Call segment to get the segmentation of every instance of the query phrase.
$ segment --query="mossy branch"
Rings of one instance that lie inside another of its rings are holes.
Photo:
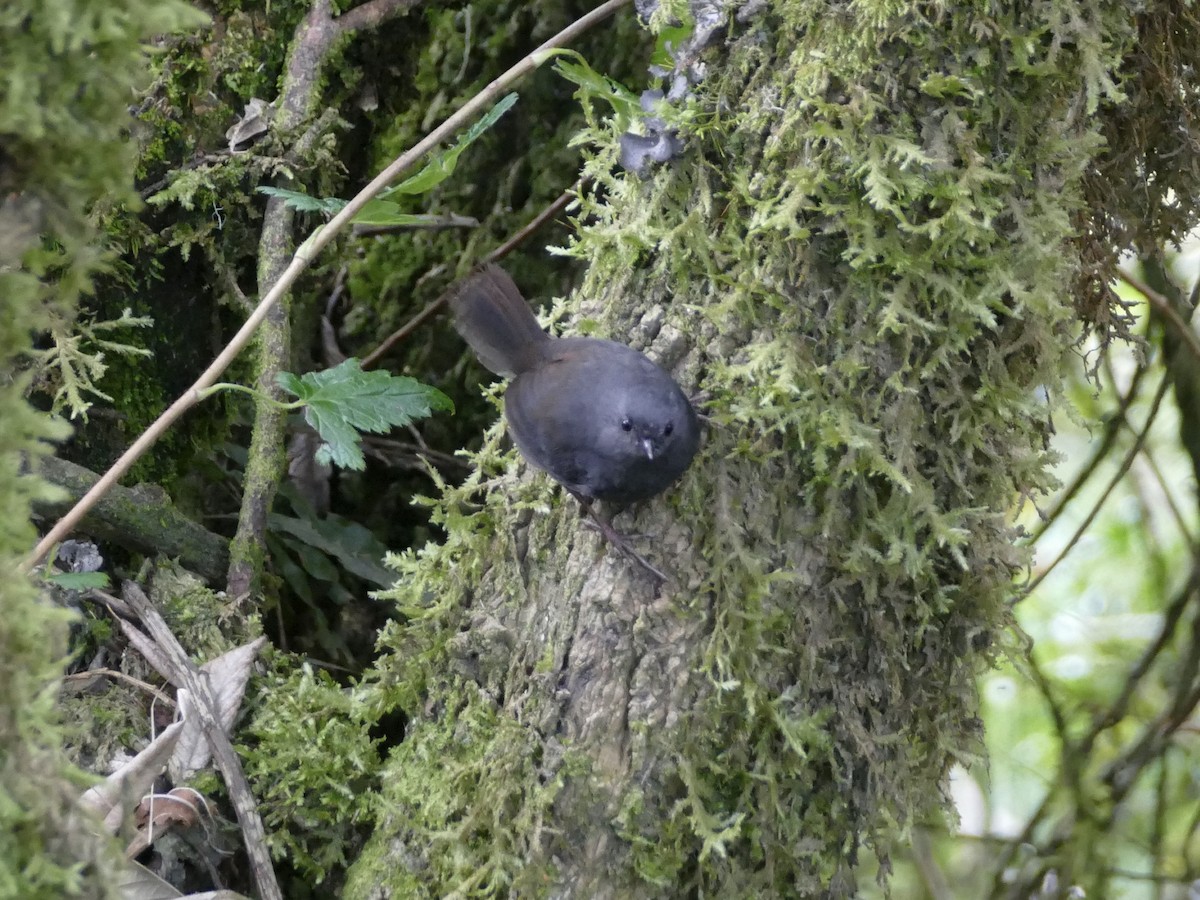
[[[139,485],[128,489],[118,485],[95,506],[85,520],[86,532],[100,539],[110,540],[145,554],[159,554],[178,559],[181,564],[214,585],[223,579],[228,561],[228,541],[179,512],[162,489],[154,485]],[[46,499],[35,503],[34,510],[41,519],[51,519],[60,515],[95,483],[99,476],[85,468],[55,457],[45,457],[36,463],[36,473],[50,483],[65,490],[67,497],[65,501]]]

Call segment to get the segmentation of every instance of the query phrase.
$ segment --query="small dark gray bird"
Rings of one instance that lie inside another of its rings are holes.
[[[487,265],[464,282],[450,298],[457,329],[486,367],[500,376],[514,376],[504,398],[509,431],[525,458],[565,486],[590,511],[607,539],[661,577],[659,572],[631,551],[626,541],[590,507],[593,499],[625,504],[654,497],[676,481],[688,467],[699,448],[700,426],[692,405],[672,377],[643,354],[618,342],[592,338],[552,338],[541,329],[529,306],[508,274],[497,265]]]

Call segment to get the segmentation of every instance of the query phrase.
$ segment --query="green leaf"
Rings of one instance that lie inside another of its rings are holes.
[[[677,53],[679,49],[692,35],[695,25],[694,17],[689,12],[683,18],[679,25],[664,25],[657,34],[655,47],[651,59],[651,64],[669,71],[675,67],[675,60],[672,53]]]
[[[504,97],[462,135],[454,146],[444,153],[434,158],[417,173],[399,184],[381,193],[381,197],[397,194],[413,195],[426,193],[450,176],[456,167],[458,158],[465,149],[493,125],[506,112],[514,105],[518,98],[517,93],[510,93]]]
[[[111,586],[108,576],[102,572],[88,572],[68,573],[64,572],[46,576],[45,581],[67,590],[77,590],[102,589]]]
[[[458,158],[466,148],[487,130],[514,105],[519,95],[511,93],[503,98],[465,132],[453,147],[431,160],[417,173],[399,184],[387,189],[366,204],[351,220],[355,224],[382,226],[427,224],[432,217],[401,212],[399,205],[383,198],[393,194],[416,195],[425,193],[445,180],[454,172]],[[317,198],[300,192],[260,185],[257,192],[284,200],[288,206],[300,212],[316,212],[329,216],[337,215],[349,202],[338,198]]]
[[[274,531],[288,534],[297,539],[312,552],[319,551],[325,560],[334,557],[345,570],[365,580],[384,587],[390,587],[396,581],[396,574],[381,564],[388,549],[364,526],[334,515],[324,519],[307,519],[270,513],[267,524]],[[319,572],[317,564],[299,554],[301,563],[312,576],[324,580],[333,581],[337,578]]]
[[[964,78],[954,75],[936,73],[926,78],[921,86],[923,92],[933,97],[940,98],[951,96],[975,97],[981,93],[974,85]]]
[[[555,69],[562,77],[578,86],[575,96],[585,107],[588,100],[597,99],[604,100],[612,107],[618,130],[627,131],[631,123],[641,117],[640,103],[636,95],[622,84],[594,70],[583,56],[574,51],[560,49],[554,53],[561,58],[556,61]],[[561,57],[570,57],[575,62],[569,62]]]
[[[256,191],[265,195],[279,198],[285,201],[286,205],[300,212],[318,212],[331,216],[336,214],[346,205],[347,201],[336,198],[318,198],[299,192],[266,186],[259,186]]]
[[[300,565],[293,559],[287,544],[269,530],[265,537],[272,561],[278,572],[290,589],[308,606],[316,610],[316,600],[313,594],[311,582]]]
[[[317,455],[319,462],[331,462],[341,467],[361,470],[366,466],[360,446],[360,432],[382,433],[420,418],[428,417],[435,410],[453,411],[453,405],[449,398],[436,389],[410,378],[379,371],[363,372],[357,359],[351,358],[333,368],[300,376],[284,372],[277,376],[277,384],[304,403],[304,415],[307,423],[317,431],[324,442]]]
[[[353,217],[352,222],[359,225],[376,226],[399,226],[443,224],[446,217],[430,214],[415,214],[401,212],[400,205],[392,201],[375,198],[368,202],[360,212]]]

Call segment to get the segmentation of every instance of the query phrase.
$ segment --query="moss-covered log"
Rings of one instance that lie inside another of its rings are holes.
[[[1066,288],[1082,268],[1079,238],[1103,212],[1086,204],[1083,176],[1103,148],[1103,113],[1124,101],[1119,73],[1137,26],[1130,8],[1117,2],[939,3],[776,0],[725,11],[724,36],[703,53],[708,74],[672,112],[686,150],[646,181],[618,169],[614,130],[596,130],[575,254],[590,266],[580,292],[562,306],[570,330],[616,336],[651,351],[687,385],[708,391],[715,428],[682,486],[638,512],[629,529],[653,534],[650,556],[676,575],[663,592],[580,525],[573,502],[499,452],[499,428],[478,457],[479,473],[437,502],[448,541],[401,559],[400,610],[368,696],[407,715],[407,728],[384,775],[383,819],[351,874],[349,895],[436,896],[847,896],[865,846],[886,876],[891,852],[912,823],[946,814],[943,781],[950,763],[979,750],[974,676],[995,654],[1014,575],[1026,561],[1007,516],[1017,499],[1048,487],[1049,408],[1080,325]]]
[[[223,581],[228,563],[229,549],[228,541],[180,513],[166,493],[156,485],[139,485],[129,489],[116,485],[101,499],[80,526],[85,533],[104,541],[110,541],[145,555],[159,555],[178,559],[182,565],[200,575],[212,585]],[[34,504],[35,515],[43,521],[53,522],[68,511],[99,479],[98,475],[80,466],[54,457],[47,457],[37,462],[37,474],[60,490],[57,497],[44,499]]]

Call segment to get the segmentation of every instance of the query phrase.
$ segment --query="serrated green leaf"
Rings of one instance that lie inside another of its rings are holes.
[[[517,93],[510,93],[504,97],[462,135],[454,146],[425,165],[419,172],[397,185],[381,193],[381,197],[397,194],[413,195],[426,193],[450,176],[455,169],[458,158],[466,148],[491,127],[506,112],[514,105],[518,98]]]
[[[357,359],[351,358],[333,368],[296,377],[293,373],[278,373],[277,383],[304,403],[304,415],[308,424],[316,430],[324,442],[317,454],[317,460],[352,469],[364,469],[365,462],[360,446],[360,432],[381,433],[431,415],[434,410],[453,411],[453,403],[443,393],[414,379],[379,371],[364,372]]]

